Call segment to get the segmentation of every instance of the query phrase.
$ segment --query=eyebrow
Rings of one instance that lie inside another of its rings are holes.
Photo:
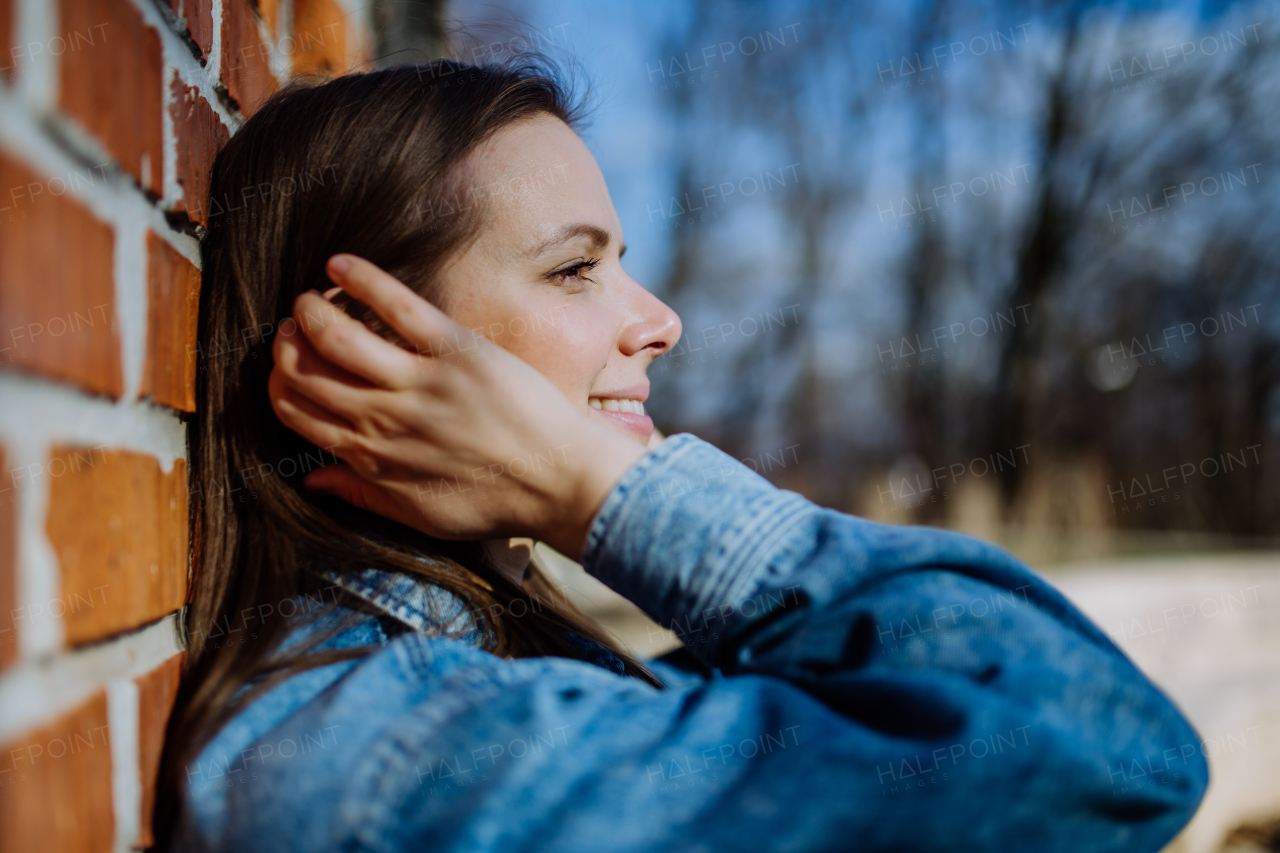
[[[529,259],[537,258],[550,249],[578,237],[586,237],[590,239],[595,250],[602,250],[610,241],[610,236],[608,232],[597,226],[585,223],[569,224],[552,236],[535,246],[524,254]],[[625,245],[621,251],[625,252]]]

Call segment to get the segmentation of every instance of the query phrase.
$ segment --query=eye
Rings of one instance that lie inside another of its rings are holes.
[[[584,274],[595,268],[602,260],[598,258],[591,258],[585,259],[579,258],[548,273],[546,277],[556,281],[565,281],[570,279],[595,282]]]

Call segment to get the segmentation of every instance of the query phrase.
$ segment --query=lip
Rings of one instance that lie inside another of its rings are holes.
[[[613,412],[588,408],[591,415],[598,418],[611,427],[635,438],[646,445],[654,430],[653,420],[647,415],[639,415],[627,412]]]

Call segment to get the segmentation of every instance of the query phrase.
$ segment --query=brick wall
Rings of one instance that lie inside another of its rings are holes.
[[[368,3],[353,0],[0,0],[0,851],[123,851],[151,846],[150,818],[163,731],[176,689],[183,654],[175,626],[188,589],[189,555],[184,413],[193,411],[194,335],[200,283],[198,241],[207,210],[206,186],[213,155],[262,99],[293,74],[335,74],[368,62]]]

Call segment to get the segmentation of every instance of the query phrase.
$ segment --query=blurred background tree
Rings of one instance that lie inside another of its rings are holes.
[[[471,44],[510,45],[513,28],[570,34],[550,51],[585,67],[596,87],[597,149],[645,283],[679,312],[686,326],[680,346],[654,366],[651,411],[664,432],[696,432],[785,485],[829,506],[886,520],[946,524],[990,536],[1043,559],[1205,541],[1223,544],[1273,543],[1280,532],[1280,322],[1276,309],[1277,222],[1271,158],[1280,140],[1275,4],[897,3],[660,2],[607,8],[512,1],[416,5],[424,34],[461,23]]]
[[[410,63],[443,56],[446,50],[446,37],[444,20],[445,4],[442,0],[374,0],[372,7],[376,54],[379,66]]]

